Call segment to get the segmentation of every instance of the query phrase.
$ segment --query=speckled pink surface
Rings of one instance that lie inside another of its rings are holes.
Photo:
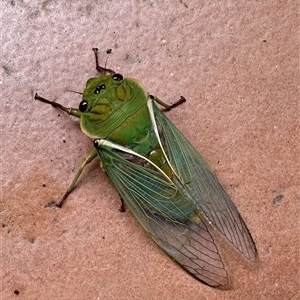
[[[1,299],[223,299],[299,299],[299,61],[299,1],[173,1],[163,4],[159,1],[128,1],[121,4],[117,1],[41,1],[2,1],[2,81],[1,136],[2,140],[1,213],[2,234],[1,243]],[[117,192],[95,162],[86,168],[75,190],[61,209],[46,207],[49,202],[57,200],[62,196],[82,161],[93,147],[92,142],[80,130],[77,120],[33,99],[34,92],[69,106],[77,107],[81,96],[67,90],[82,91],[87,79],[96,75],[92,47],[98,47],[103,61],[107,60],[106,49],[112,49],[107,65],[125,76],[139,79],[151,93],[170,103],[184,95],[188,102],[167,114],[203,156],[221,180],[246,221],[258,248],[260,263],[255,269],[238,262],[232,270],[235,286],[232,291],[219,291],[199,283],[180,268],[152,242],[128,210],[124,213],[119,212],[120,201]]]

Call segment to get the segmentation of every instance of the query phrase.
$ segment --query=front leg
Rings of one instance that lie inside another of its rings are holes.
[[[52,105],[52,106],[61,110],[65,112],[69,115],[76,116],[74,117],[80,118],[82,113],[81,113],[79,109],[71,108],[64,107],[64,106],[60,104],[55,102],[56,101],[51,101],[44,98],[40,96],[36,93],[34,99]]]

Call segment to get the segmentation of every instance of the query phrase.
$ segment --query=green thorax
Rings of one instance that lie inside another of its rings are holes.
[[[106,139],[132,149],[142,155],[146,154],[157,146],[158,142],[153,130],[147,106],[148,95],[143,86],[137,81],[129,78],[116,80],[112,75],[103,75],[96,78],[92,78],[87,81],[86,87],[83,93],[83,99],[88,103],[86,111],[81,114],[81,128],[89,137]]]

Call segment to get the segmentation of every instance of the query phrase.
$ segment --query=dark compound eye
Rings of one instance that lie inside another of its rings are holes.
[[[112,78],[117,81],[122,81],[123,80],[123,76],[120,74],[116,73],[112,75]]]
[[[106,88],[105,84],[102,84],[98,86],[94,91],[95,94],[99,94],[101,90]]]
[[[86,111],[88,107],[88,102],[86,100],[82,100],[79,105],[79,109],[81,113],[82,111],[82,113]]]

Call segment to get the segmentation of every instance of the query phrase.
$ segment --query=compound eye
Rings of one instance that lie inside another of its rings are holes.
[[[105,84],[102,84],[98,86],[94,91],[95,94],[99,94],[101,90],[106,88]]]
[[[79,108],[80,112],[84,113],[85,112],[87,111],[88,107],[88,102],[86,100],[82,100],[79,105]]]
[[[112,75],[112,78],[117,81],[122,81],[123,80],[123,76],[120,74],[116,73]]]

